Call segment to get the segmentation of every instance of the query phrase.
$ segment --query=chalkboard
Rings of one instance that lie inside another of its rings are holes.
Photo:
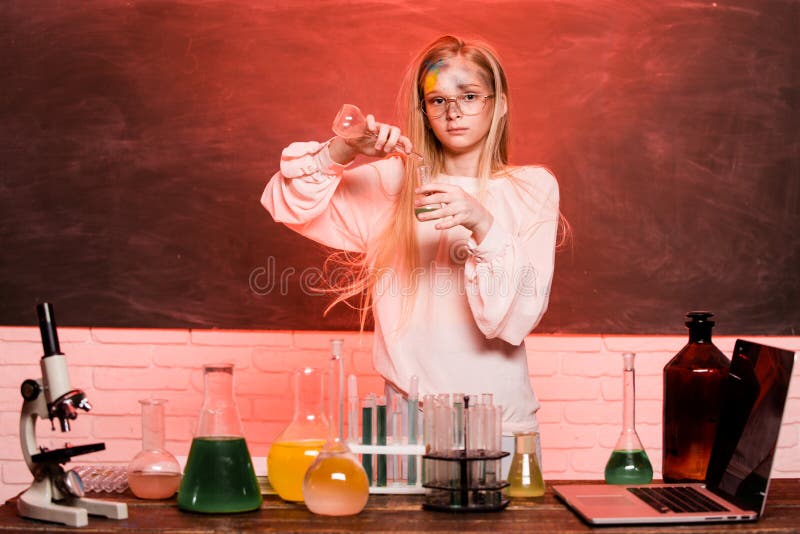
[[[356,315],[343,307],[322,318],[329,297],[307,294],[303,287],[329,252],[274,223],[259,203],[260,192],[277,167],[281,149],[294,140],[325,140],[338,105],[349,101],[390,121],[403,69],[419,49],[442,33],[484,37],[499,50],[512,85],[513,164],[547,164],[560,180],[563,213],[572,226],[571,241],[557,253],[551,305],[537,332],[663,334],[684,332],[683,313],[694,308],[715,311],[719,334],[799,334],[800,303],[800,2],[785,0],[686,1],[481,0],[416,2],[231,0],[86,1],[6,0],[0,6],[0,325],[34,325],[36,301],[53,301],[62,326],[279,329],[356,329]]]

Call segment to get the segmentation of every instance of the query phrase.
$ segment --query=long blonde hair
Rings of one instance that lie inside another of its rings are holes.
[[[398,96],[398,107],[405,126],[404,132],[411,140],[415,150],[423,156],[425,162],[431,169],[431,175],[435,176],[444,171],[444,158],[441,144],[434,134],[422,109],[424,98],[424,80],[431,69],[440,62],[460,56],[477,66],[493,94],[493,113],[490,128],[479,159],[478,174],[482,198],[492,174],[505,170],[508,163],[509,113],[510,106],[506,76],[496,53],[489,45],[480,41],[465,41],[457,37],[448,35],[440,37],[423,50],[410,65],[405,74]],[[347,265],[353,270],[354,278],[330,289],[339,295],[326,310],[353,297],[359,297],[359,304],[353,306],[360,311],[362,331],[369,311],[376,297],[376,286],[384,275],[397,273],[402,288],[411,288],[415,278],[421,271],[416,233],[416,220],[413,208],[416,170],[419,164],[415,158],[409,156],[405,162],[404,178],[390,223],[370,244],[366,253],[356,259],[343,252],[331,254],[325,267]],[[406,319],[412,311],[413,298],[404,298],[402,316]]]

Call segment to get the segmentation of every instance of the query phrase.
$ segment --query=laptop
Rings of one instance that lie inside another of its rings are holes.
[[[737,339],[729,373],[722,386],[723,404],[704,483],[684,483],[633,485],[610,485],[603,482],[553,486],[554,492],[587,523],[599,525],[741,521],[756,521],[764,512],[772,467],[795,358],[794,352]]]

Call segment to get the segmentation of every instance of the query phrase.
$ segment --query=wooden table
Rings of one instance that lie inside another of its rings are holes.
[[[0,531],[35,532],[107,532],[128,530],[170,533],[179,532],[246,531],[259,532],[340,532],[377,531],[438,533],[443,532],[467,533],[472,532],[586,532],[594,529],[581,521],[552,494],[548,485],[546,496],[535,499],[516,499],[502,512],[475,514],[458,514],[424,511],[420,508],[423,496],[371,495],[365,511],[355,516],[334,518],[314,515],[302,505],[285,503],[274,495],[266,495],[260,511],[229,515],[207,515],[186,513],[178,510],[174,500],[156,501],[138,500],[129,493],[118,495],[94,494],[90,496],[127,502],[129,519],[119,521],[91,516],[88,526],[80,529],[19,518],[14,497],[0,507]],[[800,533],[800,479],[777,479],[772,482],[765,516],[756,523],[730,523],[651,527],[644,526],[595,528],[604,533],[628,533],[721,532]]]

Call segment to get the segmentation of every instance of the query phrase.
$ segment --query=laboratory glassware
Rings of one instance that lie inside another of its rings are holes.
[[[689,330],[689,341],[663,369],[663,442],[662,473],[665,482],[704,482],[721,410],[721,387],[728,374],[730,362],[711,340],[711,330],[715,323],[710,319],[714,315],[708,312],[689,312],[686,316],[689,320],[685,323]]]
[[[173,496],[178,489],[181,479],[181,467],[177,460],[165,447],[165,405],[167,401],[163,399],[144,399],[139,401],[142,409],[142,449],[127,466],[127,474],[128,484],[133,494],[141,499],[165,499]]]
[[[538,497],[544,495],[545,488],[537,452],[538,432],[514,433],[514,452],[508,477],[509,487],[505,490],[510,497]]]
[[[410,381],[410,385],[408,395],[407,417],[408,431],[407,436],[409,445],[416,445],[418,440],[419,426],[418,418],[419,416],[419,392],[418,377],[413,375]],[[417,478],[417,464],[415,455],[407,457],[407,480],[409,485],[415,485]]]
[[[377,137],[376,133],[367,130],[366,118],[357,106],[350,104],[344,104],[340,109],[333,122],[332,128],[333,132],[344,139],[355,139],[366,136],[369,137]],[[418,153],[413,151],[409,154],[422,161],[423,157]]]
[[[204,365],[204,399],[178,494],[177,504],[181,510],[206,513],[228,513],[249,511],[258,509],[262,502],[261,492],[256,478],[251,458],[243,432],[239,413],[233,392],[234,364],[222,363]]]
[[[605,467],[605,482],[613,484],[646,484],[651,482],[653,475],[652,466],[635,429],[635,384],[634,353],[623,353],[623,426],[622,431]]]
[[[426,165],[419,165],[415,170],[417,181],[417,187],[421,187],[429,184],[433,181],[430,175],[430,168]],[[442,204],[426,204],[426,205],[415,207],[414,212],[416,217],[419,218],[419,215],[426,212],[433,211],[440,208]]]
[[[314,461],[325,443],[329,431],[328,420],[324,412],[323,390],[325,374],[321,369],[308,367],[295,370],[293,374],[294,412],[290,423],[275,440],[270,448],[267,459],[269,480],[271,485],[283,500],[298,502],[303,502],[303,482],[307,470]]]
[[[454,401],[451,405],[449,393],[424,398],[425,433],[424,438],[427,453],[423,455],[423,486],[426,490],[423,509],[456,512],[500,511],[510,504],[501,491],[509,484],[495,476],[487,479],[486,472],[498,474],[501,459],[510,453],[499,450],[500,436],[493,435],[500,427],[493,421],[500,411],[488,404],[489,397],[454,394]],[[463,427],[460,432],[456,430],[459,410],[463,398]]]
[[[341,340],[332,340],[329,383],[329,437],[321,451],[308,469],[303,484],[303,493],[306,506],[311,512],[322,515],[337,516],[355,515],[361,512],[366,505],[369,495],[369,483],[364,467],[348,447],[345,439],[341,422],[344,412],[344,379],[341,346]]]
[[[388,432],[387,423],[387,408],[385,396],[379,396],[377,400],[376,411],[376,445],[386,445]],[[377,485],[382,487],[387,485],[387,459],[386,455],[378,455],[376,460],[377,466],[376,472],[377,478]]]

